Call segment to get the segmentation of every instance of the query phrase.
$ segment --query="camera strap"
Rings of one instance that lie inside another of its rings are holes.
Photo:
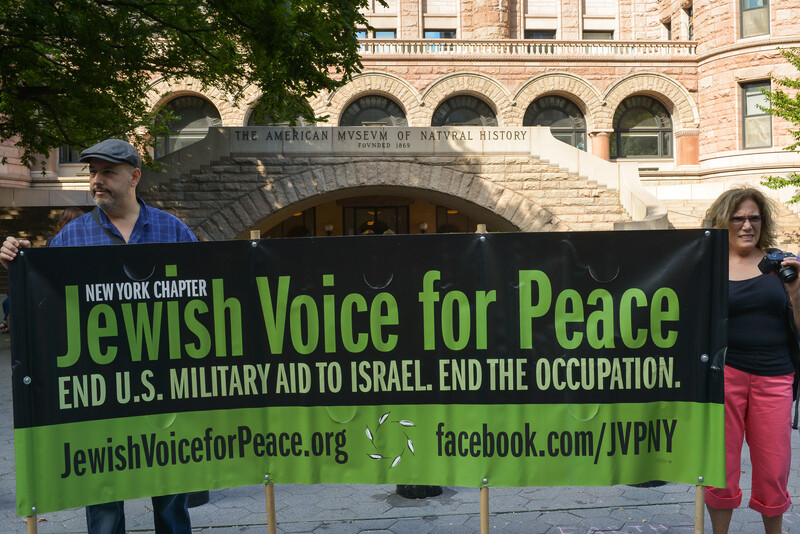
[[[92,216],[96,222],[100,227],[111,239],[115,244],[126,244],[126,241],[120,236],[114,233],[108,228],[103,225],[100,219],[99,212],[99,208],[95,207],[92,211]]]

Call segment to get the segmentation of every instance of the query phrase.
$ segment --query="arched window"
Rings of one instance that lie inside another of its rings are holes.
[[[283,121],[275,123],[270,121],[269,117],[265,108],[267,104],[264,100],[260,100],[251,110],[248,115],[246,123],[246,126],[290,126],[290,121]],[[307,121],[301,114],[295,118],[295,126],[316,126],[316,123]]]
[[[432,118],[431,125],[435,127],[442,126],[498,126],[496,115],[489,105],[483,101],[475,97],[467,95],[459,95],[451,98],[442,103],[435,111]]]
[[[672,156],[672,122],[669,114],[664,106],[654,99],[646,96],[633,96],[624,100],[616,110],[613,121],[614,127],[614,133],[610,140],[610,154],[612,158],[621,157],[661,157],[666,158]]]
[[[341,116],[339,126],[407,126],[407,120],[404,112],[399,105],[392,100],[383,96],[377,95],[368,95],[360,98],[350,104],[344,111]]]
[[[171,100],[164,106],[163,111],[172,113],[178,118],[169,123],[170,134],[157,138],[155,150],[157,158],[183,148],[201,140],[206,136],[209,128],[222,125],[220,114],[213,104],[203,98],[194,96],[183,96]]]
[[[545,96],[534,101],[528,108],[523,118],[523,126],[549,126],[554,137],[559,140],[585,151],[586,147],[586,122],[584,116],[578,106],[568,99],[558,96]]]

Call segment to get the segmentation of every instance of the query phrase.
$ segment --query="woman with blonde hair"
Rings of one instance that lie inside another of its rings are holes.
[[[782,515],[792,503],[787,489],[791,455],[791,412],[795,368],[791,354],[797,347],[796,329],[800,324],[800,280],[795,276],[800,266],[797,258],[791,255],[779,261],[778,271],[788,267],[795,270],[794,278],[785,279],[772,270],[765,275],[758,266],[776,239],[775,210],[772,201],[756,188],[744,186],[725,191],[708,209],[706,216],[715,228],[726,228],[729,232],[729,298],[728,343],[724,373],[726,452],[726,488],[707,488],[706,499],[714,534],[728,533],[733,510],[740,505],[742,497],[739,481],[743,439],[747,439],[752,465],[752,488],[749,507],[761,513],[766,534],[782,534]]]

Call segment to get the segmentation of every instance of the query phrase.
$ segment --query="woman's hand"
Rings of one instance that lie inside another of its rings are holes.
[[[786,267],[790,267],[794,269],[796,273],[800,273],[800,259],[795,256],[788,256],[783,259],[781,265]],[[787,289],[791,295],[793,291],[800,291],[800,276],[796,276],[794,280],[790,282],[785,282]]]

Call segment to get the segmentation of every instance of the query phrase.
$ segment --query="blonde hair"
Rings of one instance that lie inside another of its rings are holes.
[[[729,228],[731,216],[745,200],[751,200],[757,204],[761,221],[760,235],[756,247],[761,250],[766,250],[775,244],[777,236],[776,219],[775,215],[776,207],[773,201],[767,197],[759,189],[746,185],[734,187],[722,193],[711,205],[708,209],[705,216],[712,223],[712,227],[725,229]]]

